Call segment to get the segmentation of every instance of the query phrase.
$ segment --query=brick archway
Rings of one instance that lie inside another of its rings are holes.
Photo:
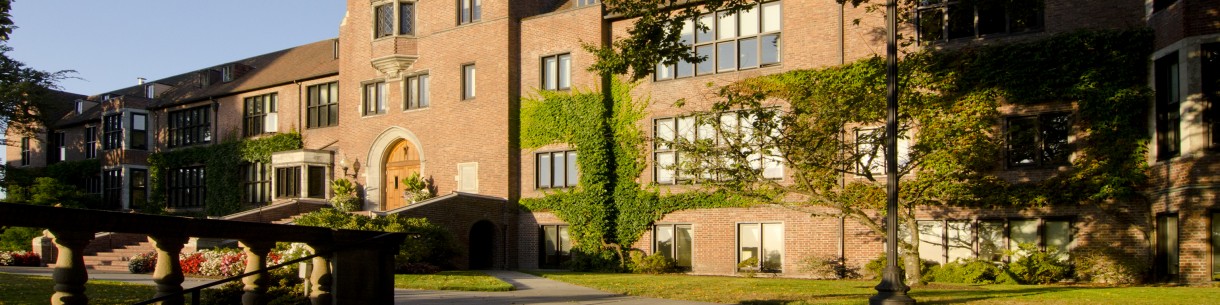
[[[364,210],[386,210],[386,186],[392,186],[393,180],[386,181],[386,163],[390,161],[391,151],[397,145],[408,145],[414,153],[414,159],[418,161],[415,170],[419,172],[421,176],[426,176],[427,170],[427,157],[425,151],[418,138],[410,131],[402,127],[392,126],[380,133],[370,146],[367,157],[364,164],[368,164],[365,181],[366,200],[364,204]]]

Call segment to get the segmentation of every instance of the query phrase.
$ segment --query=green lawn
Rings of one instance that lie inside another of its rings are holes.
[[[435,274],[425,275],[399,274],[395,275],[395,288],[435,290],[489,291],[510,291],[514,289],[512,285],[489,275],[476,271],[445,271]]]
[[[50,277],[20,275],[0,273],[0,304],[8,305],[23,304],[47,304],[53,291],[54,284]],[[89,298],[90,304],[129,304],[148,299],[155,295],[155,288],[152,286],[106,281],[91,280],[86,283],[86,294]]]
[[[552,279],[611,292],[637,296],[722,303],[759,304],[866,304],[868,298],[876,293],[874,288],[878,281],[844,281],[673,275],[607,274],[560,272],[542,272],[538,275]],[[972,285],[935,283],[913,289],[910,294],[921,304],[969,303],[974,304],[1202,304],[1214,303],[1220,293],[1220,288],[1182,287],[1104,287],[1049,285]]]

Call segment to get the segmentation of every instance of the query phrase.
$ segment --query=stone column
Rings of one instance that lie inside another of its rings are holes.
[[[309,297],[312,305],[331,305],[333,302],[333,297],[331,293],[332,287],[331,288],[332,277],[330,266],[331,247],[327,244],[312,244],[310,246],[318,256],[312,259],[312,271],[309,277],[312,288]]]
[[[85,294],[85,284],[88,278],[83,259],[83,251],[85,247],[94,237],[94,232],[66,231],[51,230],[51,234],[58,251],[58,255],[53,273],[53,278],[55,283],[54,292],[49,303],[56,305],[65,305],[88,304],[88,298]]]
[[[244,284],[242,300],[242,305],[259,305],[267,303],[266,291],[270,282],[269,274],[265,271],[245,277],[241,280]],[[241,241],[240,245],[244,248],[244,252],[246,256],[246,263],[244,272],[250,272],[266,268],[266,260],[271,248],[275,245],[273,241]]]
[[[160,297],[179,293],[183,291],[181,284],[184,280],[183,272],[180,265],[179,256],[184,245],[188,238],[184,236],[176,235],[153,235],[149,237],[156,249],[157,257],[157,261],[153,275],[153,280],[157,285],[157,291],[155,297]],[[184,297],[181,295],[161,301],[161,304],[179,305],[184,303]]]

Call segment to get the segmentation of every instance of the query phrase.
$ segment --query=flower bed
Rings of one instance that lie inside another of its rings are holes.
[[[41,259],[36,253],[24,251],[0,251],[0,266],[32,266],[34,267],[41,266]]]
[[[245,254],[240,249],[213,249],[193,252],[181,253],[179,257],[179,263],[183,273],[187,275],[198,275],[212,277],[230,277],[243,273],[246,262]],[[134,255],[129,259],[128,264],[130,273],[149,273],[155,269],[156,261],[156,254],[151,252]],[[268,254],[267,265],[274,265],[283,262],[281,253],[274,251]]]

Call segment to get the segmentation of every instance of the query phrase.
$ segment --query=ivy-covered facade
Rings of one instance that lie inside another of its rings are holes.
[[[881,14],[835,1],[762,1],[739,13],[709,12],[678,32],[687,49],[706,61],[662,63],[638,82],[590,71],[599,57],[588,47],[606,46],[629,33],[633,19],[609,14],[599,1],[558,1],[547,5],[486,1],[469,10],[428,2],[350,0],[338,37],[90,96],[67,96],[61,114],[41,135],[9,136],[8,168],[40,168],[56,161],[93,160],[77,185],[109,208],[222,215],[282,201],[325,203],[333,180],[347,179],[356,183],[363,210],[428,217],[452,231],[462,245],[454,266],[477,268],[565,268],[625,270],[632,252],[664,255],[691,274],[736,275],[762,271],[793,277],[822,277],[806,267],[813,262],[831,261],[860,270],[884,249],[875,224],[875,176],[883,175],[876,150],[880,114],[868,112],[880,98]],[[1198,13],[1207,1],[1094,1],[1036,0],[997,5],[904,1],[903,69],[911,130],[899,150],[920,167],[902,180],[934,194],[909,194],[945,200],[919,203],[904,216],[919,232],[909,239],[922,258],[943,264],[960,259],[1011,261],[1023,242],[1040,250],[1067,249],[1063,259],[1103,261],[1116,270],[1090,270],[1093,281],[1153,280],[1204,283],[1220,272],[1220,218],[1216,204],[1215,112],[1220,35],[1214,16]],[[746,132],[763,121],[843,112],[839,151],[862,156],[829,172],[806,166],[824,154],[798,146],[742,153],[753,161],[724,167],[683,142],[726,143],[727,131]],[[836,200],[858,203],[848,212],[799,193],[772,190],[807,184],[834,191]],[[436,199],[419,201],[405,195],[403,179],[418,173]],[[783,115],[760,119],[725,100],[752,100]],[[753,173],[776,188],[751,188],[742,174]],[[825,100],[857,102],[827,111]]]

